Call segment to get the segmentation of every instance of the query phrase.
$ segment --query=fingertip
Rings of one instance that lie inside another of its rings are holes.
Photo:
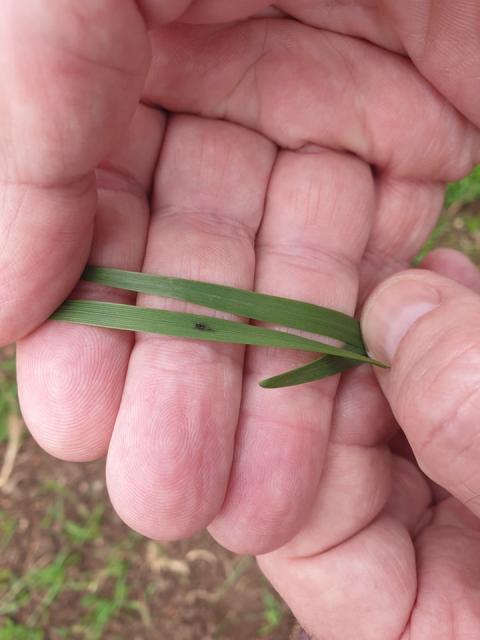
[[[85,462],[101,458],[106,455],[115,418],[121,398],[125,373],[131,346],[127,335],[117,336],[107,330],[52,322],[48,322],[17,344],[17,373],[20,404],[25,421],[36,442],[49,454],[64,461]]]
[[[480,293],[480,272],[477,266],[464,254],[459,251],[447,248],[438,248],[429,253],[421,263],[421,268],[435,272],[477,292]]]
[[[180,540],[192,537],[205,529],[212,520],[219,507],[216,495],[193,488],[187,477],[182,478],[180,474],[176,473],[176,481],[169,484],[158,482],[146,455],[143,466],[137,459],[133,465],[126,455],[123,460],[109,451],[106,468],[106,480],[108,492],[112,505],[120,519],[130,528],[142,535],[153,540],[165,542]]]
[[[416,322],[439,306],[441,299],[441,294],[432,281],[420,271],[402,272],[388,280],[378,287],[367,302],[362,314],[361,322],[363,335],[369,354],[376,359],[389,363],[393,362],[398,348],[402,340]]]
[[[240,555],[252,555],[257,556],[273,552],[288,543],[295,535],[301,523],[294,527],[290,526],[283,528],[282,519],[273,514],[270,522],[260,522],[252,515],[249,519],[245,518],[245,514],[238,512],[234,514],[221,514],[209,525],[208,530],[217,543],[231,552]],[[270,504],[266,504],[265,509],[269,511]]]

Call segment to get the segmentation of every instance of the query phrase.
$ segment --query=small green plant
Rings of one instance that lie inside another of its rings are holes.
[[[0,640],[44,640],[44,633],[42,630],[36,629],[19,624],[16,623],[8,617],[2,622],[0,624]]]
[[[88,586],[90,591],[80,599],[81,607],[86,611],[80,624],[84,630],[86,640],[101,640],[107,625],[122,612],[132,613],[144,619],[145,613],[145,605],[137,601],[131,601],[129,597],[128,575],[129,571],[128,561],[123,557],[123,551],[119,549],[114,549],[110,556],[106,565],[97,576],[96,580]],[[104,589],[108,585],[108,592]],[[145,617],[149,618],[148,612]]]
[[[274,632],[278,628],[279,628],[282,622],[284,613],[281,603],[271,592],[265,592],[263,596],[264,609],[263,613],[264,619],[264,623],[260,630],[260,636],[267,636]]]
[[[480,199],[480,165],[478,165],[469,176],[460,181],[450,184],[447,189],[445,199],[445,207],[448,208],[455,204],[457,206],[468,204]]]
[[[478,217],[471,217],[467,218],[465,222],[467,229],[471,234],[475,234],[479,232],[480,232],[480,216],[476,216]]]
[[[81,544],[86,542],[90,542],[101,536],[101,527],[103,515],[105,511],[105,507],[101,504],[97,504],[90,512],[84,505],[80,505],[78,509],[79,515],[81,519],[80,522],[71,520],[67,520],[64,524],[64,531],[73,544]]]
[[[480,199],[480,164],[473,171],[473,172],[462,180],[448,185],[445,196],[444,205],[444,212],[430,236],[412,262],[414,267],[419,265],[429,252],[443,244],[444,240],[451,233],[453,226],[453,220],[454,212],[459,209]],[[471,216],[467,215],[462,217],[469,233],[473,234],[480,229],[480,220],[478,216]],[[452,246],[458,248],[458,240],[456,237],[454,244],[447,243]]]
[[[42,483],[41,493],[52,494],[53,498],[51,504],[48,506],[47,511],[41,521],[42,528],[49,529],[53,527],[59,530],[63,529],[65,525],[65,503],[71,496],[70,492],[64,486],[53,479],[50,479]]]
[[[0,554],[7,548],[11,541],[14,535],[18,525],[17,519],[10,514],[6,511],[0,509]]]
[[[55,557],[53,561],[44,567],[34,568],[22,577],[17,577],[10,573],[5,581],[0,581],[0,616],[15,614],[28,605],[31,609],[28,619],[28,624],[36,626],[44,612],[48,612],[49,608],[59,595],[64,587],[67,579],[68,568],[77,561],[77,557],[67,551],[62,551]]]
[[[8,431],[8,420],[12,413],[18,413],[17,391],[15,379],[15,359],[13,355],[4,360],[0,360],[0,443],[6,442],[9,436]]]

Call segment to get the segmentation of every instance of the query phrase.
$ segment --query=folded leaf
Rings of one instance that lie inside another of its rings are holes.
[[[215,342],[222,342],[308,351],[339,356],[380,366],[385,365],[362,354],[343,348],[335,347],[324,343],[281,331],[259,327],[209,316],[157,309],[145,308],[130,305],[83,300],[67,300],[51,317],[55,320],[125,330],[146,332],[185,338],[190,338]]]
[[[362,353],[366,356],[358,321],[344,313],[301,301],[263,294],[216,284],[114,269],[87,267],[82,279],[111,287],[186,301],[209,308],[234,314],[243,317],[296,329],[334,338],[350,346],[360,348]]]

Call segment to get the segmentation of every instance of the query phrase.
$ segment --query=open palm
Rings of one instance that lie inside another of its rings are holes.
[[[1,170],[0,341],[18,340],[18,374],[22,411],[35,438],[48,451],[64,459],[87,460],[106,455],[109,492],[117,512],[131,527],[159,540],[188,536],[208,525],[215,538],[232,550],[261,554],[261,566],[302,620],[322,638],[425,639],[425,626],[449,613],[441,603],[456,593],[466,614],[454,621],[444,637],[454,639],[457,627],[466,635],[480,616],[472,585],[480,572],[471,565],[480,548],[479,522],[452,497],[435,507],[434,523],[411,541],[432,505],[432,490],[415,466],[387,446],[397,427],[372,373],[364,367],[342,378],[274,392],[258,388],[257,380],[305,362],[305,355],[194,342],[43,322],[72,289],[87,263],[200,279],[306,300],[351,313],[379,280],[407,265],[435,223],[442,200],[443,182],[463,176],[480,157],[480,118],[476,109],[480,49],[475,35],[480,13],[475,3],[431,3],[287,1],[271,6],[262,0],[184,2],[92,0],[79,3],[4,0],[0,11],[1,67]],[[81,285],[75,295],[134,302],[127,295]],[[139,296],[138,304],[186,308],[179,303]]]

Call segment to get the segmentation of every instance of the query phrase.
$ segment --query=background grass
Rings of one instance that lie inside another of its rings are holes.
[[[252,558],[234,556],[219,547],[206,535],[184,542],[161,545],[150,542],[127,530],[113,514],[105,493],[102,463],[75,465],[58,462],[43,454],[23,431],[18,431],[19,414],[16,396],[14,350],[3,350],[0,360],[0,464],[12,447],[20,447],[10,478],[0,493],[0,640],[121,639],[137,640],[167,638],[178,640],[286,639],[289,634],[289,615],[284,606],[257,571]],[[448,187],[443,216],[420,254],[420,258],[438,245],[459,248],[480,264],[480,165],[467,179]]]
[[[449,185],[446,191],[444,210],[439,222],[417,257],[415,263],[418,264],[421,259],[434,248],[440,246],[452,248],[462,251],[472,259],[476,264],[480,264],[480,164],[471,174],[462,181]]]

